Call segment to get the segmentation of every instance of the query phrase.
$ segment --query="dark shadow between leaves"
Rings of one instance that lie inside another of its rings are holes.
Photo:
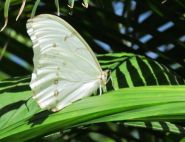
[[[28,124],[31,124],[32,127],[36,125],[38,125],[42,124],[45,119],[51,114],[53,114],[53,112],[47,110],[37,113],[31,117],[28,121]]]
[[[23,85],[25,86],[16,86],[14,87],[1,90],[0,91],[0,95],[1,93],[10,92],[19,92],[31,90],[30,89],[28,85]]]
[[[145,124],[146,128],[150,128],[151,129],[153,127],[151,122],[145,122]]]
[[[166,124],[168,123],[163,122],[159,122],[163,130],[167,132],[170,132],[170,129],[168,125]]]
[[[163,131],[168,132],[170,132],[170,129],[166,122],[159,121],[159,123]],[[179,130],[179,134],[183,134],[184,136],[185,132],[185,128],[176,124],[174,124],[178,129]],[[152,129],[153,127],[151,122],[145,122],[146,128]]]
[[[8,79],[1,81],[0,82],[0,88],[6,88],[4,89],[0,89],[0,93],[9,92],[16,92],[30,90],[28,83],[30,82],[30,75],[28,76],[16,77]]]
[[[20,100],[20,101],[9,104],[0,109],[0,116],[1,118],[4,114],[9,112],[10,111],[15,110],[19,108],[24,104],[27,106],[27,104],[26,104],[28,100]]]
[[[116,72],[116,76],[119,83],[118,83],[120,88],[124,88],[128,87],[128,85],[126,81],[125,76],[120,70],[120,66],[125,63],[129,61],[133,56],[129,56],[115,57],[105,56],[101,56],[103,57],[99,57],[99,59],[107,60],[118,59],[123,59],[120,61],[116,61],[117,64],[116,65],[114,68],[104,68],[104,70],[109,70],[110,72],[110,76],[114,71]],[[109,81],[108,80],[106,87],[107,85],[107,90],[110,91],[114,90],[113,85],[113,81],[112,83],[111,77]],[[101,63],[101,65],[105,65],[108,63]]]
[[[174,125],[178,128],[178,130],[181,132],[179,133],[184,135],[185,133],[185,128],[178,125]]]

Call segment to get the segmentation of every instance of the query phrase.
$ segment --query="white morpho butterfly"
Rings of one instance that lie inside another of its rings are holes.
[[[99,87],[101,95],[103,88],[106,88],[107,78],[108,71],[102,71],[102,70],[95,55],[89,46],[76,30],[66,22],[60,18],[56,16],[47,14],[43,14],[30,19],[27,22],[27,31],[33,43],[34,59],[33,57],[34,67],[30,84],[33,93],[33,97],[42,109],[47,109],[55,112],[60,110],[67,106],[73,102],[83,98],[92,95]]]

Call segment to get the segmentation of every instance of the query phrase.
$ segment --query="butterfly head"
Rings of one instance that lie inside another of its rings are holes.
[[[101,83],[104,87],[106,85],[108,76],[109,70],[104,70],[106,71],[102,71],[101,76],[100,80],[101,78]]]

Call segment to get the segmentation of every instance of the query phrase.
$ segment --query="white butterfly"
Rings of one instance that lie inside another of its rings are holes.
[[[107,81],[107,71],[102,71],[102,70],[93,52],[89,46],[76,30],[66,22],[60,18],[56,16],[47,14],[43,14],[28,20],[27,25],[27,31],[33,43],[34,57],[33,59],[34,63],[34,68],[30,85],[33,93],[33,97],[37,102],[42,109],[48,109],[52,111],[58,111],[62,109],[73,102],[90,95],[94,92],[100,87],[100,94],[105,86]]]

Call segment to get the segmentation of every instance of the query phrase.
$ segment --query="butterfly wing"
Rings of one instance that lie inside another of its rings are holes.
[[[34,59],[33,57],[34,67],[34,72],[33,70],[30,86],[33,92],[34,96],[33,98],[37,101],[41,108],[46,109],[50,109],[56,111],[61,109],[75,101],[84,97],[92,94],[100,85],[100,78],[102,70],[94,54],[91,49],[88,45],[83,39],[68,23],[56,16],[45,14],[36,17],[28,20],[27,25],[27,31],[30,36],[33,43]]]

